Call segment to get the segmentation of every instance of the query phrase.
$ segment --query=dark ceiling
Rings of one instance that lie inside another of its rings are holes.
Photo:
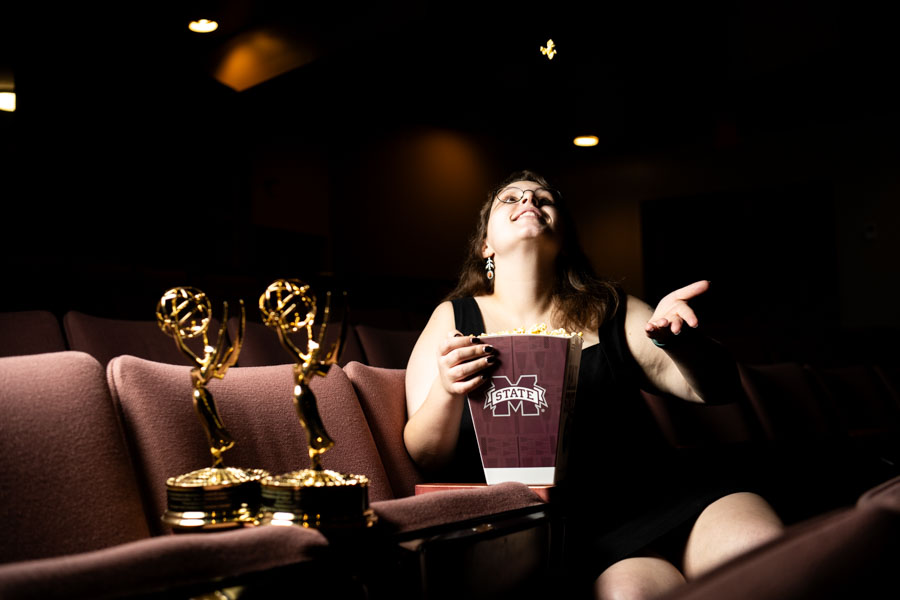
[[[898,53],[897,20],[883,8],[871,9],[859,2],[820,1],[652,2],[428,3],[424,2],[330,3],[223,0],[219,2],[162,2],[152,6],[119,4],[114,10],[92,4],[52,10],[52,15],[23,14],[14,31],[13,65],[23,114],[32,106],[44,116],[80,113],[99,122],[113,114],[136,110],[167,117],[196,102],[207,107],[210,119],[237,119],[230,109],[238,105],[245,124],[258,130],[356,132],[410,125],[450,127],[541,143],[583,132],[597,133],[611,151],[663,148],[740,131],[747,133],[864,118],[897,110],[894,83]],[[216,77],[234,51],[263,48],[268,43],[269,59],[257,59],[256,84],[238,93]],[[205,36],[188,32],[185,22],[204,13],[220,20],[220,30]],[[552,37],[560,53],[550,62],[538,50]]]

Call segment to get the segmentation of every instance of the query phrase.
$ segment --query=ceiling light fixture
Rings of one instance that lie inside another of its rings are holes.
[[[540,50],[543,55],[547,56],[548,60],[552,60],[557,53],[556,49],[555,44],[552,39],[548,39],[546,47],[541,46]]]
[[[573,142],[576,146],[583,147],[589,147],[596,146],[599,142],[599,137],[591,135],[585,136],[579,136],[574,138]]]
[[[198,19],[190,22],[188,26],[191,31],[198,33],[209,33],[216,30],[219,24],[215,21],[206,19]]]
[[[0,92],[0,110],[10,112],[14,112],[16,109],[16,96],[15,92]]]

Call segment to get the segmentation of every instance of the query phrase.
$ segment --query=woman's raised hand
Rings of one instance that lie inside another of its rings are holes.
[[[439,344],[438,355],[439,378],[445,390],[452,395],[465,395],[477,388],[484,382],[483,371],[497,363],[496,352],[494,347],[484,343],[476,337],[466,336],[457,331],[453,331]]]
[[[662,345],[672,335],[678,335],[682,330],[685,324],[690,327],[695,328],[699,323],[698,318],[687,302],[707,291],[709,287],[709,281],[701,280],[672,292],[661,299],[652,316],[645,326],[646,335]]]

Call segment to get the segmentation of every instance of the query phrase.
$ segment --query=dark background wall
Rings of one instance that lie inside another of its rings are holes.
[[[892,307],[898,295],[899,98],[893,82],[900,48],[890,15],[857,2],[757,2],[539,7],[496,13],[464,3],[444,8],[415,3],[389,3],[380,16],[351,6],[339,14],[318,14],[318,30],[343,34],[314,60],[238,92],[210,75],[215,49],[173,31],[166,9],[127,12],[136,28],[112,31],[103,9],[72,9],[42,29],[23,11],[7,22],[3,54],[12,60],[19,110],[1,114],[4,310],[78,310],[102,316],[149,319],[160,293],[173,285],[196,285],[222,301],[240,297],[251,303],[275,277],[300,277],[324,289],[344,287],[362,317],[389,324],[398,311],[425,316],[452,284],[479,204],[494,182],[521,166],[545,172],[563,189],[577,213],[582,240],[598,271],[620,280],[628,291],[653,303],[672,288],[706,277],[714,288],[699,304],[713,333],[736,344],[749,359],[854,359],[892,351],[900,319]],[[600,146],[584,149],[570,145],[574,133],[598,134]],[[536,50],[549,37],[556,39],[560,54],[550,62]]]

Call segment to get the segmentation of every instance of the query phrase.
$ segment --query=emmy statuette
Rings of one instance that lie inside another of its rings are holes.
[[[176,287],[165,292],[158,303],[156,313],[157,321],[162,331],[173,338],[179,350],[196,366],[191,370],[193,405],[200,423],[206,434],[212,459],[212,466],[169,478],[167,482],[167,510],[161,519],[176,532],[218,530],[255,525],[259,506],[260,480],[269,473],[259,469],[247,470],[224,466],[223,454],[235,445],[234,439],[226,429],[207,385],[212,378],[223,379],[228,369],[236,363],[241,347],[245,323],[244,304],[240,302],[240,323],[236,338],[233,342],[227,328],[228,304],[224,302],[224,312],[215,347],[211,345],[207,336],[212,311],[209,299],[202,291],[189,287]],[[196,353],[186,344],[186,340],[199,337],[203,341],[202,354]]]
[[[306,434],[310,467],[276,476],[266,476],[261,481],[262,507],[259,520],[261,524],[282,525],[297,525],[316,528],[328,533],[370,527],[376,519],[368,503],[368,480],[364,475],[342,474],[322,467],[322,455],[335,445],[322,423],[316,398],[309,385],[315,376],[325,376],[339,358],[346,321],[346,310],[338,339],[323,356],[323,345],[330,312],[331,294],[327,295],[317,338],[313,329],[317,311],[316,298],[310,291],[310,286],[297,280],[279,279],[272,283],[260,297],[259,304],[263,322],[275,331],[281,344],[295,360],[293,371],[293,402],[301,424]],[[291,337],[299,332],[305,335],[305,351]]]

